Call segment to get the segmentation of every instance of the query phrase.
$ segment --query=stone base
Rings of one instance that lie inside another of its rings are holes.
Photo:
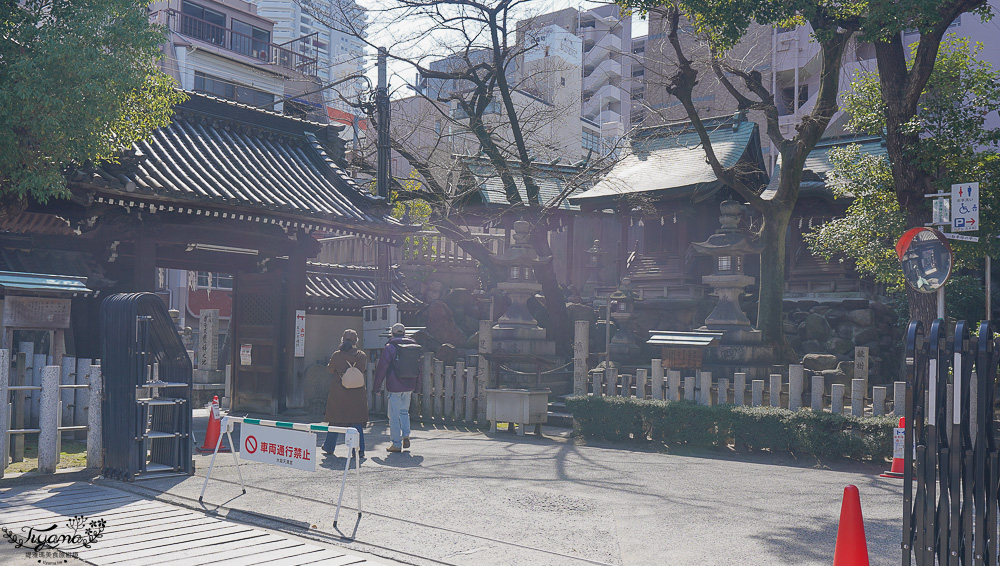
[[[533,424],[543,424],[547,422],[549,389],[486,389],[487,411],[487,420],[491,422],[491,430],[495,432],[497,422],[508,422],[520,425],[518,434],[523,435],[525,426]]]
[[[203,408],[211,405],[214,396],[219,396],[221,405],[225,392],[225,383],[193,383],[192,394],[192,408]]]
[[[225,371],[221,370],[194,369],[193,372],[193,383],[210,384],[225,383]]]

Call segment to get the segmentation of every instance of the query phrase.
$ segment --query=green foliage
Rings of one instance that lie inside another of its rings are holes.
[[[908,131],[919,136],[917,145],[908,149],[907,158],[913,165],[931,173],[935,191],[948,192],[953,183],[980,182],[980,243],[951,242],[956,254],[956,269],[976,264],[983,254],[996,255],[1000,250],[996,235],[1000,233],[1000,219],[994,211],[1000,211],[1000,130],[986,127],[986,117],[1000,110],[1000,73],[994,72],[989,63],[977,59],[982,45],[970,45],[967,39],[949,35],[942,42],[934,70],[921,99],[919,113],[907,126]],[[897,201],[889,164],[884,158],[865,154],[854,146],[831,152],[834,170],[827,182],[837,198],[854,198],[845,217],[833,220],[805,237],[811,249],[829,259],[841,254],[854,261],[859,272],[898,290],[903,288],[902,274],[894,250],[895,242],[907,227]],[[865,73],[852,84],[852,91],[845,96],[845,110],[850,114],[850,128],[862,133],[881,135],[885,125],[884,105],[877,73]]]
[[[567,408],[573,415],[582,436],[610,440],[646,440],[706,448],[727,446],[731,438],[737,448],[752,450],[789,451],[799,456],[812,456],[824,460],[839,458],[882,461],[891,455],[893,428],[897,420],[892,417],[859,417],[806,410],[794,412],[784,409],[765,407],[742,407],[729,405],[703,406],[687,401],[670,402],[617,397],[580,396],[567,399]]]
[[[150,23],[146,2],[138,0],[29,0],[0,3],[0,196],[9,202],[19,201],[29,195],[42,202],[54,196],[67,196],[62,171],[67,164],[101,160],[113,161],[120,152],[155,129],[169,124],[172,106],[184,98],[175,88],[172,80],[158,70],[156,63],[165,30]]]

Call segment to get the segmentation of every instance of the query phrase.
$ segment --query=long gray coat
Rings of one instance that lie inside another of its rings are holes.
[[[348,389],[343,387],[341,377],[350,364],[354,364],[360,371],[365,372],[368,361],[367,355],[362,351],[356,350],[346,353],[339,350],[333,354],[328,365],[331,379],[329,392],[326,405],[325,420],[332,426],[346,426],[360,424],[366,425],[368,417],[367,392],[367,385],[358,388]]]

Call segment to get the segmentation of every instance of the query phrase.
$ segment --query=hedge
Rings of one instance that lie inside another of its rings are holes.
[[[881,461],[891,456],[893,432],[896,421],[894,417],[858,417],[814,411],[807,409],[794,412],[786,409],[765,407],[746,407],[729,405],[705,406],[688,401],[672,401],[640,400],[635,398],[579,396],[567,399],[567,408],[577,422],[579,433],[584,436],[614,441],[633,440],[647,440],[698,447],[723,447],[733,443],[738,449],[791,452],[799,456],[813,456],[821,459],[844,458]]]

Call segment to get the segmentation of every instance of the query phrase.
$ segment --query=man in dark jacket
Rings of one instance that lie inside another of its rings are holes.
[[[405,379],[398,376],[393,363],[397,356],[397,345],[404,344],[417,344],[414,340],[405,336],[405,325],[396,322],[391,328],[391,337],[384,348],[376,366],[374,381],[374,392],[380,391],[384,382],[388,397],[388,413],[391,445],[387,448],[387,452],[398,453],[410,446],[410,428],[409,409],[412,392],[420,388],[422,376],[417,367],[416,379]]]

